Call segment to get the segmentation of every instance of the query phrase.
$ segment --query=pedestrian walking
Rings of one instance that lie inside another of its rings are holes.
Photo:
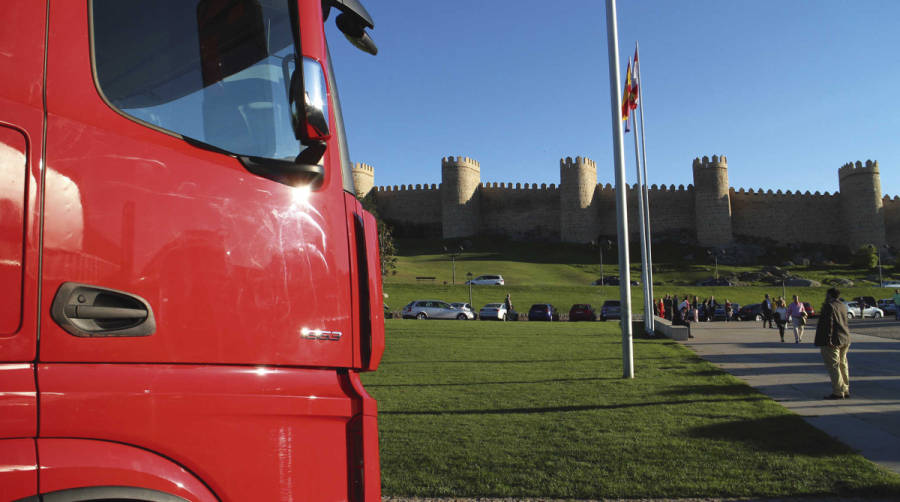
[[[895,293],[893,296],[893,301],[895,305],[895,312],[896,320],[900,320],[900,289],[895,289]]]
[[[729,323],[732,319],[733,311],[733,307],[731,302],[726,298],[725,301],[725,321]]]
[[[765,294],[764,300],[761,303],[761,310],[763,325],[764,329],[766,326],[773,328],[772,319],[772,312],[773,304],[768,294]]]
[[[807,318],[807,313],[803,303],[799,301],[798,295],[793,295],[793,301],[788,307],[787,314],[791,321],[795,338],[795,343],[801,343]]]
[[[784,337],[785,327],[787,320],[788,316],[788,312],[783,300],[780,299],[775,301],[775,308],[773,312],[773,317],[776,325],[779,331],[780,337],[782,344],[784,341]]]
[[[673,320],[673,300],[670,294],[666,294],[663,301],[664,307],[665,316],[664,317],[668,320]]]
[[[841,399],[850,397],[849,382],[849,367],[847,356],[850,345],[850,336],[848,324],[848,314],[846,305],[839,300],[840,292],[835,288],[830,288],[827,292],[825,301],[822,307],[815,335],[815,345],[819,347],[832,384],[832,392],[825,399]]]

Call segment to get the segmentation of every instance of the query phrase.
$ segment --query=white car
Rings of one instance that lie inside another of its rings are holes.
[[[466,284],[479,285],[504,285],[504,278],[500,275],[482,275],[466,282]]]
[[[464,310],[472,312],[473,311],[472,307],[469,303],[459,302],[453,302],[452,301],[451,306],[461,310]]]
[[[508,313],[504,303],[490,303],[481,308],[479,312],[479,319],[484,320],[499,320],[506,321]]]
[[[852,319],[855,318],[863,318],[867,317],[876,318],[880,318],[884,317],[884,311],[877,307],[871,306],[867,306],[861,316],[859,303],[855,301],[844,302],[848,309],[848,318]]]
[[[900,288],[900,281],[885,281],[882,283],[882,287],[887,288],[893,288],[897,289]]]
[[[411,318],[420,319],[447,319],[470,320],[474,319],[475,315],[469,310],[458,309],[446,302],[438,300],[418,300],[411,302],[404,307],[402,311],[402,317],[405,319]]]

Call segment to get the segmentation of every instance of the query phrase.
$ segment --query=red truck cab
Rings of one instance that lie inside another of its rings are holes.
[[[385,345],[376,220],[355,200],[341,116],[322,23],[336,10],[338,26],[354,44],[373,53],[370,16],[356,0],[168,0],[152,2],[5,0],[0,24],[0,294],[0,500],[252,501],[380,501],[376,404],[360,383],[359,372],[376,370]]]

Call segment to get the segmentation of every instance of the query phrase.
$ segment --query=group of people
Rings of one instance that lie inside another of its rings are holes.
[[[712,296],[702,301],[696,295],[691,299],[687,294],[680,298],[676,295],[667,294],[662,298],[654,301],[654,315],[670,320],[673,325],[683,325],[691,322],[712,321],[716,310],[721,304]],[[729,300],[725,298],[724,309],[725,321],[731,321],[734,315],[733,306]]]
[[[763,321],[763,327],[777,328],[779,331],[781,342],[784,342],[785,329],[787,324],[791,323],[796,343],[802,342],[804,330],[808,316],[805,306],[799,299],[798,295],[793,295],[793,301],[788,305],[782,296],[773,301],[767,293],[765,297],[761,305],[761,314]]]

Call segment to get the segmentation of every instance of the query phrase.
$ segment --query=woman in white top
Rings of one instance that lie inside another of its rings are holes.
[[[793,330],[795,335],[795,343],[801,343],[807,314],[806,313],[804,305],[799,300],[798,295],[793,295],[793,302],[789,305],[787,312],[792,321]]]

